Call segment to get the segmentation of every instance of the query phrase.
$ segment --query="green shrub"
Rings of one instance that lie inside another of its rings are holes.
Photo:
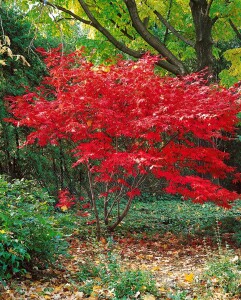
[[[155,281],[150,273],[139,270],[122,270],[121,266],[117,257],[114,254],[110,253],[106,256],[100,258],[101,263],[97,264],[89,260],[87,263],[80,265],[80,271],[76,274],[79,281],[83,282],[83,284],[80,288],[80,291],[84,292],[86,296],[95,295],[93,296],[98,296],[98,299],[111,299],[115,300],[122,299],[128,299],[132,298],[138,293],[142,295],[149,293],[153,295],[159,295],[157,289],[155,285]]]
[[[17,239],[14,238],[12,234],[1,229],[0,234],[0,280],[4,278],[8,279],[9,278],[10,278],[12,274],[20,273],[24,273],[26,271],[23,267],[24,262],[28,261],[30,260],[30,256],[27,251],[26,247]]]
[[[1,269],[0,278],[8,278],[13,274],[22,273],[34,266],[41,267],[45,267],[56,260],[60,254],[65,252],[67,244],[62,238],[60,231],[55,228],[56,219],[54,213],[53,199],[40,189],[36,187],[34,182],[23,180],[16,180],[11,183],[0,177],[0,238],[2,242],[0,254],[2,268]]]

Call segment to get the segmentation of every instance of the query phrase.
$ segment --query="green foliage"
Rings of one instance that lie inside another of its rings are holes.
[[[131,232],[136,234],[140,234],[144,231],[150,235],[154,235],[157,233],[163,234],[167,232],[171,232],[180,236],[187,237],[188,235],[211,236],[215,236],[215,229],[217,220],[219,221],[221,233],[234,233],[234,238],[237,243],[240,239],[241,225],[240,214],[241,216],[241,201],[236,201],[232,209],[228,210],[218,207],[210,203],[202,204],[195,204],[190,201],[182,201],[179,197],[168,195],[153,195],[143,194],[140,199],[137,199],[134,203],[133,209],[129,213],[124,222],[116,229],[119,234],[124,234],[127,232]]]
[[[187,298],[188,296],[188,292],[184,291],[177,291],[177,292],[173,294],[174,293],[168,293],[168,299],[175,300],[185,300],[189,298]]]
[[[41,1],[22,0],[18,4],[18,9],[24,11],[28,11],[26,18],[32,21],[33,26],[39,29],[43,35],[56,36],[60,37],[64,41],[67,36],[72,36],[71,43],[78,46],[83,43],[95,51],[94,56],[98,62],[103,60],[103,57],[114,57],[118,51],[110,43],[108,39],[101,34],[91,22],[88,23],[89,19],[79,1],[75,0],[54,0],[48,1],[51,5],[42,5]],[[198,39],[193,20],[190,7],[191,2],[186,0],[160,1],[153,0],[141,1],[137,0],[132,2],[136,5],[140,19],[151,34],[152,34],[172,52],[177,58],[181,60],[190,71],[197,69],[197,54],[193,45]],[[88,7],[89,11],[112,37],[130,49],[138,51],[149,51],[153,54],[157,53],[157,49],[154,48],[138,34],[134,27],[124,2],[120,0],[109,1],[101,0],[96,1],[90,0],[88,1],[83,1]],[[224,66],[223,61],[220,63],[220,42],[224,42],[230,45],[224,51],[236,48],[229,43],[238,36],[230,25],[230,19],[236,26],[236,30],[240,32],[239,24],[241,19],[240,14],[241,8],[239,0],[228,1],[220,0],[218,1],[203,1],[202,4],[208,3],[207,13],[204,17],[209,17],[213,24],[212,32],[213,46],[213,54],[216,59],[217,69],[217,73],[226,69],[222,75],[225,85],[228,78],[226,74],[232,75],[233,70],[228,70],[227,62]],[[156,14],[157,11],[171,27],[165,25]],[[80,22],[83,18],[83,22],[80,27],[79,24],[75,19],[73,13],[76,15]],[[10,6],[16,6],[15,1],[8,1]],[[54,8],[55,5],[63,8],[62,12]],[[188,40],[187,44],[183,39]],[[235,76],[231,79],[235,80]]]
[[[81,174],[80,170],[73,170],[71,166],[73,162],[66,153],[68,153],[68,147],[65,145],[58,147],[48,147],[44,150],[37,146],[33,146],[27,149],[18,147],[24,142],[29,131],[25,128],[15,128],[3,120],[9,117],[4,104],[3,98],[8,95],[20,95],[26,85],[31,90],[35,85],[39,84],[43,75],[46,75],[46,67],[42,60],[42,58],[35,50],[36,47],[45,47],[46,49],[57,46],[60,40],[55,38],[44,38],[39,36],[32,23],[28,22],[26,16],[21,14],[17,9],[11,10],[3,4],[0,8],[0,20],[2,25],[0,28],[0,40],[3,33],[8,37],[10,43],[9,48],[13,55],[9,57],[6,53],[0,54],[0,60],[4,59],[6,65],[0,65],[0,163],[0,174],[6,174],[13,178],[23,178],[34,179],[51,194],[56,195],[58,190],[67,186],[72,193],[76,193],[77,187],[76,181],[78,181]],[[29,65],[23,63],[19,56],[24,57]]]
[[[168,232],[177,235],[185,241],[191,236],[202,237],[212,237],[215,241],[215,229],[218,221],[221,235],[229,234],[237,245],[241,245],[241,200],[235,202],[232,208],[228,210],[217,206],[211,203],[202,204],[196,204],[190,201],[184,201],[178,196],[163,194],[161,195],[144,193],[133,202],[133,206],[126,218],[115,230],[117,235],[124,236],[131,234],[137,237],[143,238],[143,233],[151,238],[157,234],[163,235]],[[76,211],[63,213],[61,222],[66,222],[64,231],[70,235],[72,229],[77,236],[84,237],[94,236],[95,228],[95,224],[91,225],[86,224],[94,219],[93,211],[88,210],[88,217],[84,217],[78,216],[78,207],[76,216],[72,213]],[[99,212],[103,212],[103,201],[97,202]],[[105,232],[105,224],[101,223],[102,231]],[[124,201],[121,205],[125,205]]]
[[[100,262],[97,264],[91,261],[90,261],[85,264],[80,265],[80,270],[77,274],[77,278],[84,284],[79,289],[84,292],[86,296],[94,295],[98,295],[98,299],[111,299],[115,300],[122,299],[129,299],[129,297],[134,297],[139,291],[142,295],[150,292],[153,295],[159,295],[153,278],[149,273],[139,270],[122,270],[119,260],[114,254],[110,252],[104,257],[100,257]]]
[[[59,255],[65,252],[67,245],[63,240],[60,231],[55,228],[56,221],[54,216],[53,203],[54,200],[41,190],[35,186],[34,182],[30,181],[19,180],[9,183],[0,176],[0,238],[2,242],[0,254],[2,267],[0,277],[9,277],[13,274],[25,272],[25,270],[34,266],[44,267],[51,263],[55,262]]]
[[[221,72],[220,75],[219,75],[222,80],[222,83],[227,86],[231,86],[232,84],[236,83],[241,80],[241,49],[240,47],[238,48],[230,49],[225,52],[224,55],[225,59],[229,62],[231,63],[231,65],[229,69],[227,71],[226,69]]]
[[[214,291],[218,289],[220,293],[227,296],[227,299],[233,299],[234,296],[241,296],[241,262],[239,258],[231,250],[227,249],[226,251],[222,251],[218,256],[212,258],[207,264],[207,268],[203,275],[201,279],[206,283],[206,288],[209,294],[213,295]]]
[[[4,278],[9,278],[13,275],[11,274],[23,273],[26,271],[23,266],[24,263],[30,260],[30,256],[27,251],[27,249],[18,239],[14,238],[13,234],[11,232],[7,232],[4,230],[0,230],[0,281]]]
[[[5,60],[6,65],[0,69],[0,99],[6,94],[18,95],[22,93],[25,86],[32,86],[37,84],[41,81],[41,77],[45,72],[45,67],[41,59],[34,50],[38,46],[44,43],[43,39],[38,41],[34,41],[35,37],[33,32],[31,32],[31,24],[25,21],[19,12],[8,10],[3,4],[0,8],[1,21],[2,21],[1,33],[8,37],[10,41],[10,49],[14,56],[8,56],[3,53],[0,57]],[[29,63],[24,63],[20,56],[22,56]]]

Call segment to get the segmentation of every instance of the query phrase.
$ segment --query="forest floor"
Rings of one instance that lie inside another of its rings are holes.
[[[241,299],[239,296],[230,297],[230,295],[220,292],[220,288],[213,285],[211,290],[212,298],[208,298],[207,282],[202,279],[202,275],[205,270],[207,261],[212,257],[220,255],[220,249],[216,246],[197,239],[191,239],[185,243],[172,234],[168,233],[161,237],[157,235],[151,239],[145,238],[144,233],[142,239],[136,239],[131,236],[124,238],[115,238],[111,244],[102,238],[100,242],[93,240],[81,240],[73,236],[69,240],[70,246],[69,257],[62,257],[55,266],[48,269],[42,270],[37,269],[21,278],[12,279],[3,286],[0,285],[0,299],[4,300],[17,299],[15,300],[32,299],[74,300],[83,299],[95,300],[100,299],[112,299],[109,291],[99,284],[93,287],[93,291],[88,296],[80,289],[81,283],[78,279],[78,273],[81,265],[85,265],[89,262],[97,266],[105,261],[110,254],[118,257],[118,262],[124,270],[136,270],[149,271],[153,276],[159,295],[155,296],[150,293],[137,292],[132,298],[124,297],[119,299],[142,299],[146,300],[163,299]],[[239,248],[232,251],[233,258],[240,257],[241,252]],[[210,278],[215,282],[216,278]],[[203,298],[199,295],[203,293]]]

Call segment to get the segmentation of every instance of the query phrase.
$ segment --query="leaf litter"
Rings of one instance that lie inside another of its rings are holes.
[[[34,269],[32,273],[26,273],[24,277],[11,279],[3,284],[0,283],[0,300],[10,300],[15,299],[19,300],[32,299],[44,300],[48,299],[55,300],[74,300],[83,299],[96,300],[105,298],[98,298],[98,291],[101,290],[101,286],[94,286],[94,292],[90,297],[86,297],[84,293],[78,290],[82,283],[76,281],[76,274],[79,270],[79,265],[84,264],[90,260],[94,262],[98,265],[100,262],[100,255],[106,255],[111,251],[119,256],[122,267],[127,270],[139,270],[148,271],[153,274],[158,289],[163,298],[159,299],[168,299],[168,293],[180,290],[184,290],[191,296],[185,299],[195,299],[196,292],[194,283],[199,276],[204,270],[210,251],[213,253],[218,250],[214,247],[206,249],[201,241],[190,245],[184,244],[173,234],[169,233],[162,237],[160,236],[155,237],[151,240],[147,239],[136,239],[133,237],[119,238],[114,236],[114,244],[110,246],[103,237],[99,243],[93,240],[82,240],[77,237],[73,236],[69,239],[70,247],[69,251],[70,257],[61,257],[59,260],[59,265],[43,270]],[[154,300],[158,298],[150,294],[143,295],[139,292],[135,295],[135,299]]]

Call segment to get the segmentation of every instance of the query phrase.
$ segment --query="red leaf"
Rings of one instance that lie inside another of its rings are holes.
[[[84,209],[91,208],[91,204],[89,203],[85,203],[87,204],[83,204],[82,207]]]

